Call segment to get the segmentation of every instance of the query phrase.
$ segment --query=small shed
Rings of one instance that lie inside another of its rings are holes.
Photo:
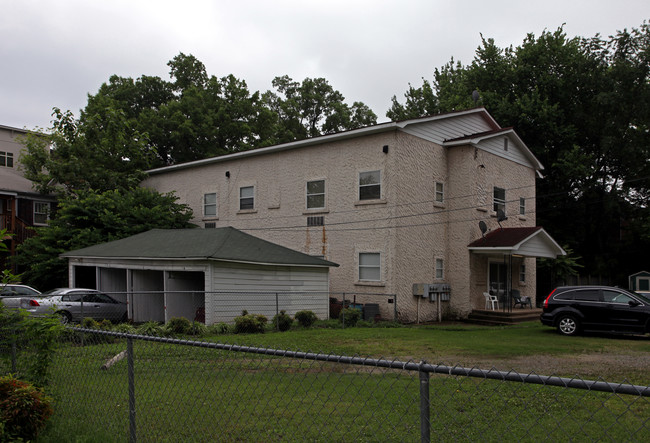
[[[301,299],[307,293],[319,293],[318,299],[310,298],[310,309],[321,318],[327,318],[329,306],[329,268],[338,264],[266,241],[231,227],[207,229],[155,229],[123,239],[64,253],[62,257],[68,259],[70,286],[101,289],[128,303],[128,317],[134,321],[166,321],[175,317],[184,317],[193,320],[199,311],[204,312],[206,324],[232,321],[250,301],[243,298],[259,292],[285,293],[289,304],[296,306],[296,310],[305,309]],[[223,293],[231,294],[227,302],[228,308],[224,308]],[[274,316],[273,310],[266,308],[269,312],[255,311],[261,314]]]
[[[636,273],[629,276],[629,289],[633,291],[646,293],[650,292],[650,272],[645,271],[641,271]]]

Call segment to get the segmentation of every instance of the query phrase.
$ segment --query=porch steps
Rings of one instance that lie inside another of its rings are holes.
[[[489,325],[511,325],[529,321],[538,321],[542,311],[541,309],[513,308],[511,312],[507,312],[499,310],[473,310],[468,317],[467,321],[474,324]]]

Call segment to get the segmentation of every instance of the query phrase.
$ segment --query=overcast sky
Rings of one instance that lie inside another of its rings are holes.
[[[465,64],[471,62],[481,37],[493,38],[500,47],[520,45],[528,32],[539,36],[544,29],[552,31],[563,25],[567,35],[591,37],[598,33],[606,37],[625,28],[639,27],[645,19],[650,19],[650,0],[545,0],[541,1],[471,0],[334,0],[320,1],[298,0],[175,1],[161,0],[118,0],[102,1],[80,0],[0,0],[0,125],[31,129],[50,127],[52,107],[70,110],[78,117],[87,100],[112,75],[136,78],[142,75],[157,76],[169,81],[168,61],[180,52],[193,55],[205,64],[208,74],[220,77],[230,74],[246,81],[251,91],[271,89],[272,78],[286,74],[297,81],[309,78],[323,77],[346,97],[346,102],[363,101],[385,122],[392,95],[402,97],[409,83],[420,87],[422,77],[430,79],[435,68],[443,65],[452,58]]]

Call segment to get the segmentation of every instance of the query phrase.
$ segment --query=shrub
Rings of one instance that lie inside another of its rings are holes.
[[[195,336],[202,336],[207,334],[207,327],[202,322],[194,321],[192,322],[191,322],[189,327],[187,331],[187,334]]]
[[[263,333],[265,329],[265,326],[268,320],[265,316],[258,314],[248,314],[248,312],[244,310],[241,316],[235,317],[235,333]]]
[[[306,310],[302,310],[304,311],[299,311],[295,313],[295,318],[302,327],[308,328],[312,326],[316,322],[317,318],[316,314],[312,311]]]
[[[340,321],[346,326],[354,327],[361,318],[361,310],[354,308],[346,308],[341,311],[339,317]]]
[[[88,317],[84,317],[81,323],[81,327],[89,329],[100,329],[100,326],[98,322],[92,318]]]
[[[43,428],[47,419],[52,415],[51,398],[47,397],[42,391],[30,384],[10,376],[0,377],[0,421],[3,425],[0,429],[0,441],[33,440]]]
[[[128,323],[121,323],[114,326],[113,329],[116,332],[124,333],[129,334],[135,334],[136,332],[136,328],[132,325]]]
[[[165,326],[168,333],[174,334],[187,334],[191,327],[191,322],[187,318],[181,317],[173,317],[169,321]]]
[[[222,322],[214,324],[213,324],[207,327],[208,333],[214,335],[227,334],[232,332],[232,326]]]
[[[278,330],[282,332],[286,331],[290,329],[293,322],[293,319],[282,309],[279,314],[275,315],[272,320],[273,324]]]
[[[165,336],[165,330],[163,326],[157,322],[153,321],[149,321],[144,323],[137,327],[137,333],[144,335]]]

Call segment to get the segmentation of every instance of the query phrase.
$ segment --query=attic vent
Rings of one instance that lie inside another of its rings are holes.
[[[307,219],[307,226],[323,226],[324,224],[324,216],[308,216]]]
[[[504,138],[504,144],[503,142],[504,150],[504,151],[508,151],[508,145],[509,141],[508,138]]]
[[[209,222],[205,223],[205,228],[207,229],[212,228],[216,228],[216,223],[214,222]]]

